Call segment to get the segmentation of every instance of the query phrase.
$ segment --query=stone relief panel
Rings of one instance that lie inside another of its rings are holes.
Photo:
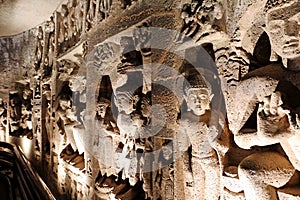
[[[300,164],[299,127],[300,90],[299,67],[299,1],[226,1],[220,0],[206,1],[160,1],[70,0],[60,6],[48,20],[31,30],[13,37],[0,38],[0,56],[5,74],[11,73],[13,86],[1,84],[0,94],[6,93],[0,102],[0,140],[6,140],[9,136],[31,139],[34,150],[34,159],[50,171],[59,193],[67,199],[150,199],[158,200],[183,199],[244,199],[279,200],[300,198],[299,177]],[[7,79],[4,75],[0,80],[4,83]],[[258,15],[251,17],[252,12]]]
[[[29,79],[34,68],[32,68],[35,55],[35,51],[34,50],[36,47],[34,39],[35,35],[35,29],[29,30],[21,34],[15,36],[5,37],[1,37],[0,41],[0,48],[1,54],[0,58],[1,62],[1,69],[3,73],[1,80],[1,90],[15,90],[14,85],[15,87],[15,81]]]
[[[284,4],[268,1],[266,7],[266,14],[265,19],[266,28],[264,28],[269,37],[273,54],[276,54],[277,62],[252,71],[245,75],[243,80],[237,85],[238,93],[249,92],[253,94],[251,98],[245,101],[246,109],[242,109],[240,119],[244,119],[239,129],[235,129],[236,122],[231,122],[234,135],[234,140],[240,147],[254,152],[242,160],[238,167],[238,173],[241,183],[244,188],[245,199],[249,199],[254,196],[258,199],[274,199],[295,198],[295,193],[290,189],[296,186],[299,180],[294,178],[298,176],[298,167],[295,158],[298,147],[282,141],[291,140],[288,138],[294,138],[298,128],[297,121],[298,116],[297,111],[298,103],[292,101],[288,93],[292,91],[295,98],[298,92],[298,84],[295,77],[294,81],[288,77],[292,74],[296,75],[297,67],[291,63],[297,63],[292,61],[297,58],[296,49],[290,42],[285,41],[285,38],[294,37],[295,34],[291,33],[287,29],[279,24],[284,24],[285,18],[279,19],[275,17],[288,12],[291,5],[297,4],[297,2],[287,2]],[[291,15],[286,16],[288,20],[291,16],[296,16],[299,11],[292,9]],[[268,173],[278,172],[278,176],[272,173],[272,181],[268,180]],[[276,158],[276,164],[269,161],[266,157]],[[237,102],[242,100],[238,97],[233,101],[233,105],[237,105]],[[259,173],[260,178],[253,178],[253,174]],[[255,86],[254,89],[247,89],[250,85]],[[275,29],[273,22],[278,24],[277,29]],[[278,171],[272,169],[273,165],[277,167]],[[251,168],[253,164],[257,167],[255,169]],[[274,62],[274,56],[269,59]],[[271,70],[277,70],[273,74]],[[248,174],[251,170],[251,178]],[[289,25],[294,26],[292,21]],[[235,113],[238,110],[233,109]],[[282,190],[278,188],[286,188]],[[284,67],[288,68],[285,71]]]
[[[103,105],[107,108],[111,107],[115,109],[115,121],[117,129],[115,133],[108,133],[105,137],[112,138],[107,141],[114,147],[111,149],[106,145],[104,152],[109,152],[110,158],[105,157],[106,153],[102,153],[101,161],[110,164],[111,169],[107,169],[103,164],[99,166],[101,175],[105,180],[112,179],[115,181],[120,179],[127,180],[129,185],[136,186],[143,180],[143,185],[140,192],[144,193],[144,198],[167,199],[174,197],[175,191],[173,191],[174,185],[174,176],[173,155],[174,147],[173,140],[183,140],[179,136],[175,138],[177,128],[171,127],[180,115],[188,121],[192,120],[183,114],[187,111],[181,113],[172,99],[172,90],[167,87],[167,80],[163,80],[163,77],[150,77],[150,87],[144,89],[146,85],[144,70],[152,56],[150,47],[146,49],[141,48],[140,41],[136,42],[136,33],[145,31],[146,30],[135,30],[128,33],[126,37],[122,35],[114,39],[114,45],[120,45],[121,51],[115,51],[114,56],[122,58],[117,61],[115,57],[110,63],[106,62],[109,58],[113,51],[109,46],[110,43],[102,43],[95,48],[86,58],[87,68],[92,68],[93,74],[97,72],[102,79],[108,75],[112,83],[106,88],[100,86],[100,92],[104,97],[111,86],[114,94],[111,91],[108,96],[112,101],[108,100],[102,97]],[[210,105],[213,95],[211,89],[206,86],[204,79],[202,85],[193,85],[193,91],[197,89],[197,93],[193,96],[206,96],[207,101],[199,107],[205,106],[201,112],[196,112],[195,117],[200,116],[207,120],[204,124],[207,130],[203,131],[210,135],[208,130],[214,126],[207,124],[210,120],[210,114],[203,116],[206,110],[210,110]],[[221,139],[222,141],[211,148],[212,153],[207,162],[213,159],[216,179],[221,179],[221,162],[228,148],[221,142],[226,143],[226,139]],[[164,115],[171,115],[171,119],[162,119],[153,117],[153,111],[164,113],[153,106],[153,100],[158,103],[162,104],[160,109],[169,108]],[[201,77],[201,72],[196,76],[197,69],[194,70],[182,67],[182,74],[192,74],[190,82],[196,77]],[[221,129],[219,134],[219,127],[211,133],[212,141],[220,137],[225,122],[221,120]],[[193,177],[199,177],[195,173],[187,182],[191,182],[192,190],[197,190],[197,185],[201,185],[201,180],[194,180]],[[217,73],[214,67],[209,65],[213,62],[202,62],[208,65],[206,70],[212,70],[208,77],[213,80],[213,73]],[[194,126],[197,130],[199,121],[195,120],[194,125],[179,122],[176,126],[180,125],[189,127]],[[219,193],[209,194],[210,188],[213,185],[209,183],[206,189],[206,195],[216,195],[215,198],[219,198]],[[103,193],[104,186],[99,180],[96,184],[99,193]],[[193,162],[197,163],[197,168],[205,170],[207,168],[198,164],[198,154]],[[99,54],[99,47],[103,47],[108,50],[108,54]],[[187,149],[191,144],[187,142],[185,146],[180,149],[185,150],[188,157],[193,155],[188,153]],[[175,77],[169,77],[175,80],[182,75],[178,73],[168,74]],[[148,71],[156,74],[159,67],[154,66]],[[156,79],[165,82],[166,87],[152,81]],[[101,65],[98,61],[93,62],[94,58],[99,59],[99,55],[103,55]],[[111,155],[117,155],[116,163],[111,163]],[[87,77],[87,82],[92,81],[98,76]],[[187,166],[192,165],[189,158],[185,158]],[[221,180],[219,184],[214,187],[221,191]],[[96,107],[97,111],[96,115],[100,114],[98,110],[99,103],[96,103]],[[93,98],[88,98],[90,103],[95,105],[95,100],[90,101]],[[146,171],[150,168],[144,164],[151,164],[151,171]],[[160,123],[162,123],[161,130],[156,130]],[[184,196],[192,195],[191,192],[185,192]],[[211,173],[208,172],[206,179],[210,179]],[[107,71],[107,64],[111,65],[110,71]],[[197,149],[193,143],[194,151],[202,152]],[[105,132],[113,132],[113,128],[109,131],[107,127]],[[217,153],[213,148],[222,149]],[[109,183],[109,187],[113,188],[114,183]],[[114,190],[110,190],[110,193],[117,195]],[[176,81],[169,86],[175,87]],[[186,138],[189,133],[182,133]],[[219,89],[221,84],[217,80]],[[195,109],[201,110],[197,105]],[[205,175],[201,174],[204,180]],[[190,56],[194,56],[190,51]],[[118,52],[121,56],[116,56]],[[113,124],[113,120],[108,120]],[[115,177],[110,176],[115,173]],[[156,178],[151,180],[151,176]],[[198,193],[201,194],[200,187]],[[192,137],[191,141],[196,140]],[[162,188],[167,191],[163,192]],[[152,35],[150,31],[148,35]]]

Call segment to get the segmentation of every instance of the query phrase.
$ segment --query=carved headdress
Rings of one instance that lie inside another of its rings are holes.
[[[208,89],[208,90],[211,95],[212,91],[211,86],[205,79],[201,74],[195,71],[192,72],[187,74],[185,81],[184,79],[183,87],[185,95],[187,95],[189,89],[192,88],[203,88]]]

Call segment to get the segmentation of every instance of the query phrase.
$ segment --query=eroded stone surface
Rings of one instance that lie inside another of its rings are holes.
[[[22,141],[31,140],[33,162],[38,166],[50,170],[45,182],[57,186],[58,194],[68,199],[152,199],[156,200],[187,199],[227,199],[265,200],[290,199],[299,199],[300,142],[299,135],[300,82],[299,65],[299,1],[241,1],[205,0],[167,1],[93,0],[87,1],[69,0],[61,5],[49,19],[32,29],[18,35],[0,38],[0,57],[3,75],[0,79],[0,139],[7,142],[12,137],[20,137]]]

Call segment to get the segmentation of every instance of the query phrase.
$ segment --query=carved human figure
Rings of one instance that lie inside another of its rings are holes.
[[[45,22],[45,26],[44,28],[46,41],[45,39],[45,48],[47,48],[43,51],[46,52],[44,58],[44,62],[43,75],[46,76],[50,76],[52,68],[55,50],[55,39],[54,32],[55,26],[53,16],[51,16],[49,20]]]
[[[136,127],[137,125],[137,132],[136,137],[140,139],[138,140],[141,141],[137,144],[136,145],[141,148],[144,149],[145,141],[145,139],[149,138],[156,130],[151,123],[151,114],[153,114],[151,108],[151,92],[146,93],[148,94],[142,95],[140,102],[140,113],[134,115],[136,116],[134,116]]]
[[[126,165],[124,167],[125,171],[125,175],[129,176],[130,184],[133,185],[138,181],[138,176],[140,164],[136,152],[137,148],[142,148],[141,146],[135,145],[139,133],[138,129],[141,128],[144,123],[144,121],[141,113],[136,110],[138,102],[140,101],[141,95],[141,87],[133,92],[132,93],[126,85],[118,88],[115,93],[115,100],[118,110],[117,125],[120,131],[120,135],[124,146],[122,152],[119,156],[125,156],[128,154],[130,155]]]
[[[21,99],[18,93],[11,93],[10,96],[9,102],[10,110],[9,108],[10,126],[10,130],[11,132],[15,132],[15,131],[19,130],[20,122],[22,115],[22,104]]]
[[[126,88],[118,87],[115,94],[115,102],[118,109],[118,116],[121,114],[129,115],[134,111],[136,110],[136,106],[138,101],[138,95],[133,95],[131,91],[128,91]]]
[[[50,20],[46,21],[44,31],[45,29],[45,33],[50,33],[54,31],[55,27],[55,25],[53,19],[53,15],[52,17],[51,15]]]
[[[136,129],[133,124],[133,121],[130,115],[132,112],[136,110],[136,105],[138,100],[138,96],[137,95],[133,95],[130,91],[123,91],[118,88],[115,94],[115,102],[118,109],[118,111],[117,124],[120,130],[120,133],[124,136],[122,137],[127,138],[127,134],[128,135],[135,133],[135,129]]]
[[[300,170],[299,162],[300,158],[300,145],[295,141],[299,141],[299,120],[296,112],[291,108],[295,105],[289,105],[284,101],[285,93],[278,91],[273,91],[272,95],[267,95],[261,102],[257,101],[258,108],[257,113],[256,129],[242,129],[236,132],[234,138],[235,142],[242,148],[248,149],[254,146],[259,146],[263,149],[279,144],[285,152],[271,150],[267,152],[253,154],[247,157],[240,163],[238,173],[244,187],[246,199],[277,199],[276,188],[282,187],[289,181],[293,174],[295,169]],[[272,49],[276,54],[282,58],[282,63],[287,69],[283,69],[281,64],[273,64],[260,68],[249,73],[246,78],[251,78],[257,76],[270,77],[280,81],[288,81],[300,88],[296,80],[299,74],[294,71],[299,71],[299,57],[300,53],[299,48],[299,1],[290,1],[283,3],[268,1],[269,8],[267,8],[265,30],[269,37]],[[269,157],[274,157],[278,157],[275,163],[272,164],[272,160],[266,159]],[[250,167],[256,165],[255,169]],[[276,73],[272,73],[273,69]],[[284,158],[288,155],[288,159]]]
[[[58,41],[59,43],[63,43],[66,38],[67,38],[68,34],[68,20],[67,16],[68,14],[68,10],[66,5],[62,5],[60,14],[59,23],[59,32]]]
[[[189,190],[193,190],[193,196],[188,198],[198,199],[204,192],[204,199],[220,199],[220,190],[221,186],[220,181],[221,170],[220,163],[221,159],[217,156],[223,154],[228,150],[228,139],[222,138],[224,129],[219,122],[220,115],[215,111],[211,109],[211,102],[213,95],[210,87],[199,74],[187,77],[188,78],[184,83],[184,96],[187,106],[187,111],[182,114],[179,123],[179,130],[177,140],[179,147],[186,152],[188,150],[188,146],[192,145],[191,154],[191,163],[184,161],[185,165],[184,167],[186,180],[185,181],[186,193],[190,193]],[[204,187],[204,191],[200,191],[203,186],[203,179],[205,179]],[[189,166],[193,169],[189,172]]]
[[[294,136],[296,135],[299,130],[296,125],[292,122],[292,118],[289,110],[283,108],[282,92],[276,91],[270,95],[265,97],[263,102],[259,103],[257,114],[257,130],[247,129],[242,129],[240,134],[235,135],[235,141],[240,147],[250,149],[253,145],[264,146],[280,143],[290,160],[289,162],[283,155],[275,151],[271,151],[253,154],[243,160],[240,164],[238,173],[243,185],[246,199],[252,199],[252,198],[265,200],[270,199],[277,199],[275,189],[284,186],[290,179],[296,170],[294,168],[299,166],[297,158],[294,153],[299,147],[299,145],[292,145],[289,141],[290,139],[295,140]],[[276,163],[271,164],[276,157]],[[255,169],[252,168],[253,164],[257,166]],[[274,158],[271,161],[268,157]],[[291,165],[290,161],[294,164],[295,166]],[[274,170],[275,167],[278,170]]]
[[[184,22],[184,26],[182,28],[181,32],[183,35],[178,39],[181,39],[182,40],[184,36],[186,36],[188,37],[195,33],[197,29],[200,29],[201,25],[197,23],[196,19],[192,17],[191,9],[191,5],[187,4],[186,3],[183,7],[181,14],[181,17]]]
[[[130,91],[125,91],[117,90],[115,95],[116,105],[118,109],[118,110],[121,114],[123,112],[128,115],[134,111],[136,110],[136,105],[139,97],[137,96],[139,95],[132,95]]]
[[[291,70],[300,70],[299,58],[300,52],[300,44],[299,46],[300,40],[299,34],[300,26],[300,14],[299,10],[300,2],[298,1],[291,1],[281,6],[276,6],[267,11],[266,24],[265,30],[269,37],[271,42],[272,50],[276,52],[280,56],[283,58],[283,65]]]
[[[79,97],[79,101],[83,103],[87,102],[86,101],[86,96],[85,92],[86,86],[86,78],[84,76],[76,75],[72,77],[69,80],[69,86],[72,91],[76,93],[78,93]]]
[[[114,117],[112,113],[111,107],[111,103],[108,99],[104,98],[100,98],[100,100],[97,104],[96,109],[96,117],[99,123],[99,126],[103,128],[109,132],[106,133],[110,134],[110,133],[114,135],[117,134],[119,134],[119,131],[116,125],[116,122]]]
[[[97,105],[97,115],[103,119],[104,119],[107,109],[109,106],[110,105],[108,101],[110,101],[105,99],[100,99],[100,101]]]
[[[142,97],[141,91],[141,87],[136,90],[133,92],[129,91],[127,87],[122,86],[117,89],[115,95],[115,100],[118,111],[117,124],[120,129],[120,133],[123,134],[125,133],[128,137],[135,138],[139,138],[139,134],[143,134],[141,130],[137,130],[143,127],[143,125],[145,125],[148,123],[144,120],[148,119],[149,121],[149,105],[146,105],[149,103],[149,99],[144,98],[144,100]],[[137,107],[143,107],[142,109],[138,110],[137,111]],[[141,106],[142,98],[143,102]]]
[[[96,7],[97,1],[95,0],[90,0],[89,2],[89,6],[87,14],[87,31],[94,25],[94,21],[96,16]]]
[[[104,72],[104,71],[109,70],[111,70],[107,68],[112,65],[111,64],[119,60],[120,59],[116,56],[114,55],[119,55],[120,53],[120,47],[114,43],[108,42],[106,42],[106,43],[98,45],[95,51],[93,60],[95,65]]]
[[[22,108],[21,110],[22,116],[20,122],[20,128],[21,126],[24,130],[24,133],[26,129],[27,129],[31,130],[32,128],[31,115],[32,115],[31,111],[28,111],[25,106],[26,105],[22,104]]]
[[[104,13],[104,15],[105,19],[108,15],[112,2],[112,0],[104,0],[100,2],[101,6],[100,4],[100,11]]]
[[[221,31],[224,29],[221,25],[220,21],[224,15],[224,10],[223,6],[220,1],[216,0],[211,1],[207,0],[199,2],[199,1],[194,0],[189,4],[185,4],[182,10],[181,17],[184,22],[181,32],[182,33],[181,40],[184,35],[193,38],[197,41],[205,36],[216,32],[216,30]]]
[[[42,61],[42,56],[44,44],[43,37],[43,30],[41,26],[39,26],[36,31],[37,31],[36,36],[37,39],[37,43],[35,53],[35,59],[34,63],[35,65],[35,69],[38,70]]]
[[[63,95],[59,100],[59,107],[56,112],[58,116],[63,123],[63,124],[60,128],[62,132],[61,134],[66,134],[66,136],[68,143],[70,143],[72,148],[74,151],[78,150],[78,146],[76,143],[75,138],[73,132],[73,127],[79,124],[76,119],[77,119],[75,115],[74,111],[72,108],[72,103],[70,97]],[[79,150],[82,151],[82,149]]]
[[[85,111],[86,95],[86,79],[84,76],[78,75],[73,75],[69,80],[69,86],[71,90],[73,93],[73,103],[76,107],[76,114],[78,121],[82,124],[84,124]]]
[[[145,23],[142,23],[144,24],[140,27],[134,30],[133,34],[135,45],[136,50],[141,53],[142,58],[143,70],[142,68],[143,78],[143,93],[147,93],[147,92],[151,91],[151,76],[148,75],[151,74],[152,67],[151,66],[152,61],[151,57],[152,53],[151,48],[151,35],[149,27],[149,24]],[[139,55],[138,53],[137,56]]]
[[[246,53],[242,50],[235,47],[231,47],[228,49],[229,48],[224,48],[218,49],[215,53],[216,60],[215,63],[218,69],[219,75],[224,83],[224,87],[227,86],[228,88],[232,88],[238,84],[238,83],[241,79],[249,70],[249,62],[247,58]],[[230,91],[231,90],[227,91],[226,90],[226,95],[229,95]]]
[[[163,196],[163,199],[171,199],[173,196],[173,187],[174,181],[173,154],[173,147],[171,143],[167,143],[162,146],[160,154],[158,158],[158,168],[157,173],[155,179],[156,184],[160,190],[165,191],[163,192],[165,193],[160,195]]]
[[[140,98],[137,104],[137,110],[131,114],[132,122],[135,128],[134,138],[134,149],[136,153],[134,159],[132,159],[133,163],[135,164],[134,169],[132,175],[136,174],[137,180],[144,180],[144,184],[145,183],[143,171],[148,171],[149,165],[151,165],[147,159],[150,159],[149,156],[144,154],[145,151],[149,151],[152,147],[153,148],[151,140],[152,132],[156,130],[151,123],[151,91],[146,94],[140,94],[139,97]],[[145,188],[149,196],[150,192],[147,188],[149,189],[147,185],[142,186]],[[144,176],[147,177],[147,175]]]
[[[146,27],[150,26],[146,23],[144,23],[142,27],[139,28],[134,30],[133,35],[135,41],[136,50],[140,51],[142,54],[142,55],[146,57],[151,55],[151,35],[150,30]]]
[[[111,107],[111,103],[108,99],[101,97],[96,107],[96,122],[97,122],[96,126],[99,131],[94,140],[94,147],[95,155],[97,155],[98,160],[101,173],[103,174],[107,173],[108,175],[113,174],[116,167],[116,161],[115,163],[116,157],[115,152],[120,142],[119,130],[117,126],[116,127],[116,122],[112,113]]]
[[[76,6],[75,9],[75,14],[74,12],[75,18],[75,30],[76,30],[75,32],[78,38],[81,35],[82,31],[83,22],[84,8],[84,2],[79,0],[77,0]]]
[[[75,34],[76,36],[76,28],[75,19],[76,21],[75,16],[75,1],[73,0],[74,1],[69,1],[67,7],[68,5],[68,13],[67,17],[68,27],[68,37],[67,37],[70,41]]]
[[[132,172],[132,176],[137,177],[138,180],[143,180],[143,188],[147,196],[150,197],[152,191],[151,186],[152,188],[152,179],[151,181],[152,172],[149,172],[152,164],[152,159],[149,152],[153,152],[153,142],[151,141],[150,134],[151,128],[150,124],[150,120],[151,96],[150,92],[142,96],[138,103],[137,110],[141,112],[134,112],[131,116],[136,129],[136,133],[134,134],[136,139],[134,140],[135,144],[136,158],[132,164],[133,168]],[[147,151],[149,153],[143,153]],[[144,168],[146,164],[146,169]]]
[[[242,133],[235,136],[235,140],[238,145],[248,149],[249,148],[255,145],[264,146],[268,145],[275,144],[296,134],[296,130],[291,123],[290,111],[282,107],[283,102],[281,97],[283,93],[277,91],[268,96],[265,97],[263,102],[259,103],[257,114],[257,131],[252,130],[248,130],[242,129]]]
[[[32,95],[32,91],[29,87],[29,83],[27,86],[26,84],[27,88],[24,88],[23,92],[22,93],[22,101],[24,102],[22,102],[26,107],[27,110],[31,110],[32,105],[31,104]]]

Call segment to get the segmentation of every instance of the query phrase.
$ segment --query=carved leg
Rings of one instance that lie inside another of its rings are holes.
[[[205,182],[204,195],[204,199],[215,200],[219,200],[221,195],[220,194],[220,169],[217,156],[215,156],[217,155],[206,158],[198,158],[202,168],[204,172]],[[197,173],[196,175],[195,173],[194,176],[194,177],[198,177]],[[196,172],[199,170],[194,170],[193,171],[194,174],[194,171]]]
[[[240,164],[238,168],[238,173],[242,186],[243,184],[245,196],[247,200],[277,200],[276,189],[286,184],[292,176],[294,174],[295,170],[288,160],[284,157],[278,153],[274,152],[266,152],[262,153],[256,153],[249,156],[244,159]]]
[[[193,195],[194,193],[193,188],[194,184],[193,175],[191,169],[190,162],[190,156],[188,151],[185,151],[183,155],[183,165],[184,183],[184,187],[185,199],[193,199]]]

